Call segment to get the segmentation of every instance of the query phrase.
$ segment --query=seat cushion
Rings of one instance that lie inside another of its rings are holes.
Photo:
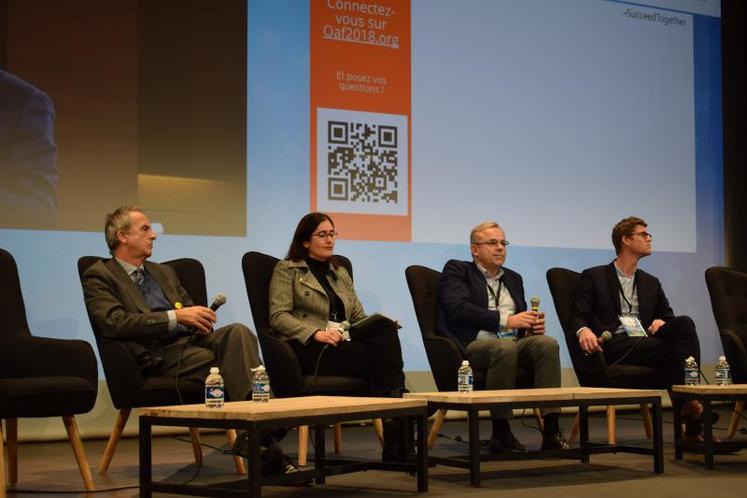
[[[36,417],[44,417],[70,415],[85,413],[91,410],[95,402],[97,391],[97,386],[91,384],[83,378],[67,376],[41,377],[0,378],[0,417],[7,418]]]
[[[332,376],[322,375],[318,376],[308,375],[303,378],[302,394],[309,394],[349,396],[362,396],[371,395],[370,386],[368,380],[364,378],[343,376]]]

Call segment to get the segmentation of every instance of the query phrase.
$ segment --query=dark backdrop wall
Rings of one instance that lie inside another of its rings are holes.
[[[746,72],[747,62],[747,1],[722,0],[723,82],[724,103],[723,107],[724,137],[724,174],[726,258],[727,265],[747,273],[747,76]]]
[[[0,62],[3,68],[47,93],[54,103],[58,173],[57,196],[58,218],[42,228],[69,230],[99,231],[103,213],[110,211],[114,204],[135,203],[148,210],[153,221],[162,223],[165,233],[182,234],[244,236],[246,227],[246,0],[109,0],[0,0]],[[13,224],[13,218],[0,218],[0,228],[30,228]]]

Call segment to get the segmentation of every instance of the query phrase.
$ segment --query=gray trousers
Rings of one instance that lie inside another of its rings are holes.
[[[260,365],[257,337],[244,325],[236,323],[219,328],[206,336],[195,334],[185,349],[185,343],[190,339],[185,337],[165,346],[154,354],[162,357],[163,361],[158,368],[157,374],[167,376],[175,375],[180,354],[184,350],[179,370],[180,379],[204,382],[211,366],[218,366],[223,377],[228,401],[245,401],[251,392],[251,369]]]
[[[553,338],[543,334],[529,336],[518,340],[510,339],[479,339],[468,344],[466,350],[468,359],[472,368],[485,372],[486,389],[491,390],[516,388],[516,381],[519,368],[532,371],[535,388],[548,388],[560,386],[560,371],[559,348],[557,341]],[[507,419],[511,417],[511,410],[506,408],[491,409],[491,416],[495,419]],[[558,408],[542,409],[542,415],[559,412]]]

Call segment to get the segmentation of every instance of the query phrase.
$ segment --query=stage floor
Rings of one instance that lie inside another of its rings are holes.
[[[674,461],[672,418],[671,410],[664,410],[664,473],[658,476],[652,472],[650,457],[626,454],[593,455],[590,464],[558,459],[483,463],[482,488],[471,488],[467,470],[437,466],[429,469],[429,493],[421,496],[448,496],[534,498],[543,492],[554,498],[589,496],[602,496],[609,498],[697,496],[727,498],[747,497],[747,450],[731,455],[716,455],[716,470],[705,470],[703,455],[686,454],[683,461]],[[9,489],[9,496],[28,498],[39,496],[32,491],[48,491],[47,496],[86,496],[70,446],[67,442],[21,444],[19,448],[19,481],[15,489]],[[414,478],[404,474],[380,471],[370,471],[330,477],[324,486],[294,487],[267,486],[261,491],[265,497],[345,497],[416,496]],[[121,498],[138,496],[138,451],[137,438],[122,439],[107,475],[96,474],[95,468],[106,441],[88,440],[84,442],[98,492],[87,496],[102,496]],[[183,482],[195,476],[191,445],[186,435],[178,437],[159,437],[154,440],[154,478]],[[195,482],[230,480],[237,478],[232,457],[210,447],[204,447],[204,460]],[[343,430],[343,455],[357,456],[381,451],[372,427],[346,426]],[[433,452],[466,451],[466,443],[457,441],[457,437],[467,440],[466,420],[445,421],[441,433],[447,436],[437,439]],[[618,441],[641,442],[645,437],[639,411],[618,412]],[[533,427],[534,420],[528,410],[526,417],[512,420],[513,432],[526,447],[539,447],[540,435]],[[606,426],[602,412],[590,415],[590,434],[592,440],[606,440]],[[217,433],[202,436],[203,444],[225,448],[225,434]],[[728,421],[728,407],[718,407],[721,417],[714,434],[723,438]],[[281,444],[288,453],[296,456],[296,434],[293,430]],[[485,440],[490,434],[490,420],[482,420],[480,437]],[[570,431],[572,416],[563,416],[560,424],[567,436]],[[327,452],[334,448],[328,431]],[[314,454],[310,444],[309,457]]]

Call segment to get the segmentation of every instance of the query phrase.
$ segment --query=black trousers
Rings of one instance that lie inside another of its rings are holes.
[[[404,379],[402,354],[397,329],[393,324],[382,324],[381,327],[351,332],[351,341],[342,341],[336,346],[328,345],[313,341],[305,345],[294,341],[290,341],[300,361],[302,372],[306,375],[338,375],[368,378],[373,396],[385,396],[395,392],[400,392],[404,387]]]
[[[687,316],[679,316],[667,321],[654,335],[645,337],[629,337],[625,334],[617,334],[603,346],[605,360],[607,364],[622,364],[642,366],[650,366],[670,370],[670,384],[684,384],[684,364],[687,357],[693,356],[700,367],[700,349],[699,342],[693,321]]]

